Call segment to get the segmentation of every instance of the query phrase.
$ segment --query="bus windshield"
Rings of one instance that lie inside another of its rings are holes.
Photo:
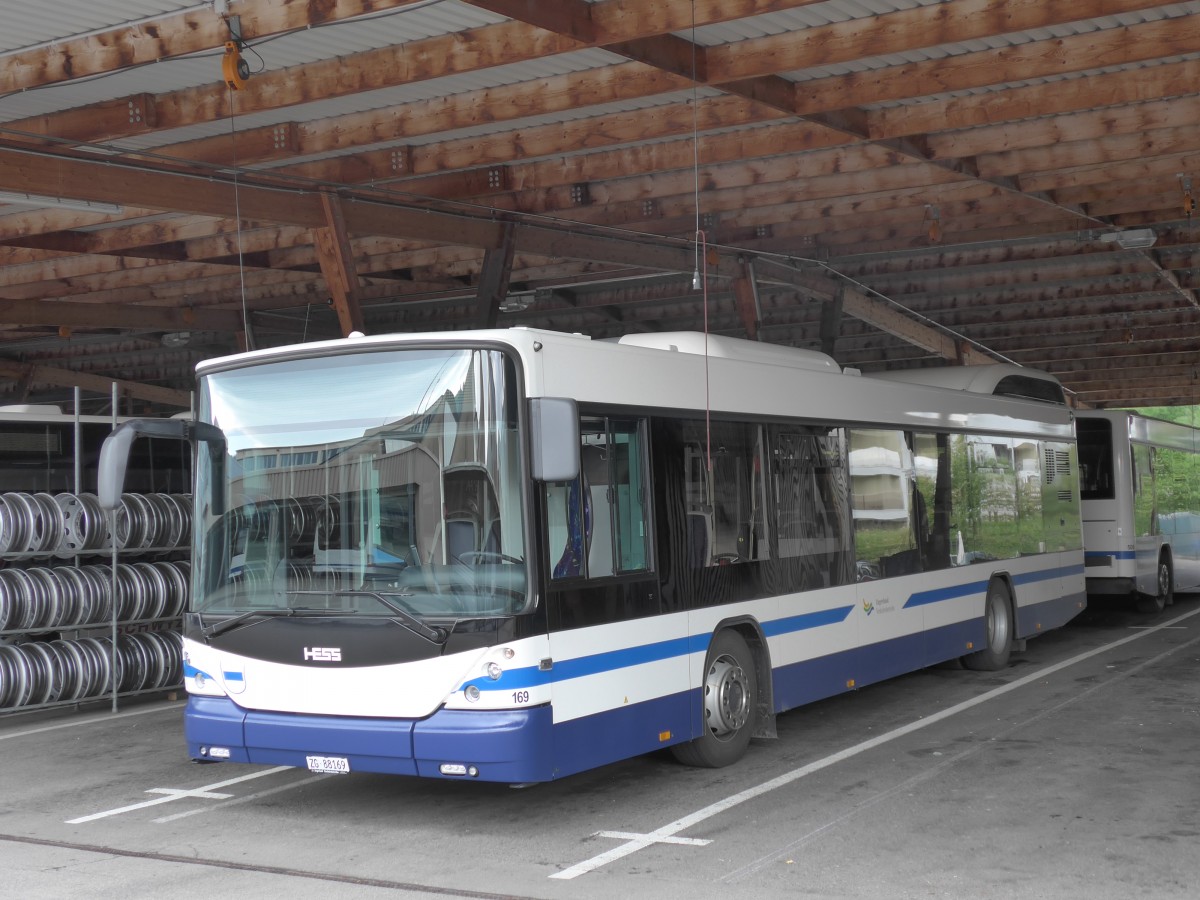
[[[196,484],[197,529],[191,609],[206,617],[283,610],[390,616],[396,607],[414,616],[448,619],[515,614],[527,604],[526,556],[514,362],[499,351],[459,349],[410,349],[282,361],[209,374],[201,381],[200,418],[219,427],[227,440],[223,455],[199,454]]]

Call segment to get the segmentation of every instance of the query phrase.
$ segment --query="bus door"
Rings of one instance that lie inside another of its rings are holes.
[[[547,608],[553,664],[551,681],[557,760],[573,769],[580,760],[593,765],[654,749],[685,720],[683,698],[687,676],[686,635],[672,630],[662,611],[652,549],[652,525],[646,421],[640,418],[585,416],[581,418],[580,474],[573,482],[546,484],[544,515],[549,579]]]
[[[1157,593],[1156,579],[1159,553],[1163,539],[1160,533],[1155,481],[1156,475],[1155,448],[1142,443],[1131,443],[1134,547],[1136,561],[1135,590],[1152,596]]]

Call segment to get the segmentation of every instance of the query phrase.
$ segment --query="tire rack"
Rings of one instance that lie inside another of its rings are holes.
[[[118,697],[171,689],[182,685],[180,618],[189,598],[190,562],[177,558],[190,545],[191,497],[185,494],[123,494],[121,506],[110,519],[92,493],[12,493],[0,494],[0,605],[0,713],[70,705],[112,695],[115,710]],[[81,559],[100,557],[111,552],[111,563],[80,564]],[[152,561],[119,562],[120,557],[160,556]]]

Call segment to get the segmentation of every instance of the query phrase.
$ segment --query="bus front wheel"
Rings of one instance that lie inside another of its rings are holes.
[[[1156,595],[1140,595],[1137,601],[1138,612],[1154,614],[1161,612],[1173,602],[1173,573],[1170,560],[1166,553],[1162,553],[1159,558],[1156,576]]]
[[[1005,668],[1008,664],[1014,638],[1015,624],[1009,592],[1002,581],[994,580],[989,585],[985,600],[986,645],[983,649],[962,657],[962,662],[966,668],[978,671],[995,671]]]
[[[712,641],[705,662],[704,682],[702,686],[703,698],[704,731],[697,739],[671,748],[677,759],[685,765],[713,768],[728,766],[742,757],[747,749],[754,726],[758,699],[758,687],[754,660],[745,639],[735,631],[727,629],[718,633]]]

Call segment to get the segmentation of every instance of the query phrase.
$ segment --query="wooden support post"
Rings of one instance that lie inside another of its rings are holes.
[[[314,243],[321,269],[327,285],[343,337],[354,331],[364,331],[364,326],[358,292],[359,283],[339,199],[330,191],[321,191],[321,199],[327,225],[314,230]]]
[[[16,392],[17,397],[21,403],[27,402],[33,381],[34,370],[34,366],[28,366],[24,374],[17,379]]]
[[[820,325],[821,351],[827,355],[836,359],[836,343],[840,333],[840,326],[843,310],[843,299],[845,295],[845,285],[839,285],[832,299],[826,300],[822,303]]]
[[[506,223],[503,228],[501,245],[497,248],[485,250],[479,278],[477,298],[477,318],[480,328],[494,328],[498,322],[499,307],[506,297],[508,292],[515,248],[513,228],[511,223]]]
[[[738,313],[747,336],[751,340],[759,340],[758,330],[761,323],[761,312],[753,260],[749,259],[739,259],[740,273],[732,283]]]

